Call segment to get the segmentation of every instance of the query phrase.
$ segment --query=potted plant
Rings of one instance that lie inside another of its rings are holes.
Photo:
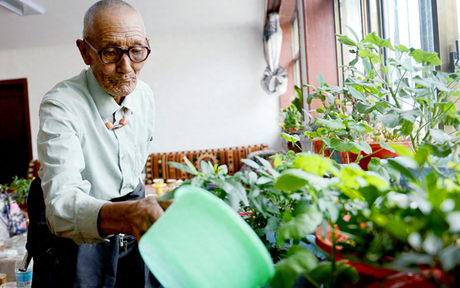
[[[5,190],[11,195],[13,200],[15,200],[21,209],[27,212],[27,200],[30,188],[30,185],[32,181],[32,179],[26,179],[22,177],[14,176],[12,182],[8,185],[9,184],[5,184],[1,187]]]
[[[283,147],[284,145],[287,149],[284,150],[293,150],[294,152],[309,151],[312,149],[311,138],[305,136],[305,131],[313,132],[318,129],[318,125],[312,120],[314,120],[311,114],[303,110],[302,106],[303,100],[301,89],[297,86],[295,86],[296,95],[289,107],[282,109],[280,117],[280,122]],[[305,112],[307,120],[304,121],[303,112]],[[287,141],[287,138],[291,140],[295,139],[297,141]]]

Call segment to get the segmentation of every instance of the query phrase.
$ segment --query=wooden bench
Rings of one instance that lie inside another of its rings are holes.
[[[264,150],[268,150],[268,144],[259,144],[255,145],[242,146],[234,147],[222,148],[199,150],[157,153],[153,153],[148,156],[145,168],[145,184],[152,184],[154,179],[189,179],[194,176],[166,164],[168,162],[176,162],[185,164],[184,156],[196,167],[198,171],[201,171],[200,164],[201,160],[209,161],[218,165],[227,165],[229,175],[233,175],[234,173],[239,171],[243,164],[241,160],[245,158],[252,152]]]

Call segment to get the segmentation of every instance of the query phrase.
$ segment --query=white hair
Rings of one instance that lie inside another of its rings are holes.
[[[88,38],[93,28],[94,24],[94,19],[97,14],[106,10],[115,9],[122,9],[131,10],[138,13],[131,5],[121,0],[102,0],[97,2],[90,7],[85,14],[84,19],[83,35],[83,39]]]

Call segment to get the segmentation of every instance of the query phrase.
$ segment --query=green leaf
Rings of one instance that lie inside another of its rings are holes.
[[[424,65],[431,66],[437,66],[442,64],[436,53],[432,53],[423,51],[419,49],[411,49],[411,52],[408,54],[413,57],[416,62],[421,63]]]
[[[424,146],[422,146],[418,148],[415,155],[414,158],[417,162],[419,166],[425,165],[424,164],[428,159],[428,155],[429,157],[430,151]]]
[[[368,105],[361,102],[358,102],[356,106],[358,112],[362,114],[368,114],[375,110],[376,106],[374,105]]]
[[[435,262],[433,256],[424,254],[416,253],[403,253],[396,258],[388,265],[388,269],[389,268],[401,271],[410,271],[419,272],[418,265],[425,264],[429,266],[434,266]]]
[[[302,100],[303,96],[302,97],[302,92],[301,88],[296,85],[295,84],[294,88],[297,94],[297,97]]]
[[[279,231],[277,237],[277,246],[281,247],[284,242],[290,239],[293,239],[298,241],[304,238],[306,235],[314,233],[323,220],[323,214],[316,205],[312,204],[303,213],[299,214],[291,219],[291,221],[287,222],[280,226]]]
[[[250,167],[255,169],[259,169],[260,167],[261,166],[254,161],[249,159],[241,159],[241,163],[242,162]]]
[[[273,181],[273,179],[268,177],[263,176],[259,178],[258,178],[256,182],[257,185],[263,185],[268,183],[272,181]]]
[[[356,64],[359,60],[359,58],[357,58],[353,59],[353,60],[349,62],[349,66],[352,66]]]
[[[376,45],[381,48],[384,47],[386,47],[393,50],[393,46],[391,44],[390,39],[387,39],[385,40],[376,35],[376,33],[374,32],[372,32],[365,37],[364,40],[370,43],[372,43]]]
[[[413,121],[414,123],[417,119],[421,114],[421,113],[420,109],[416,109],[412,110],[405,110],[399,113],[401,118],[413,123]]]
[[[326,212],[326,210],[329,215],[330,220],[332,223],[336,223],[339,217],[339,211],[335,203],[331,201],[329,201],[324,198],[320,198],[318,201],[318,206],[319,206],[321,211]]]
[[[336,100],[336,98],[331,93],[327,92],[326,93],[327,97],[328,95],[328,101],[330,106],[333,107],[334,103]]]
[[[322,177],[329,172],[338,173],[338,171],[333,164],[333,160],[321,156],[316,154],[312,154],[308,155],[299,155],[295,160],[293,164],[295,168],[302,169],[302,170],[313,174]]]
[[[394,112],[394,110],[391,110],[385,114],[381,115],[378,119],[378,121],[382,122],[383,125],[390,128],[394,128],[397,126],[401,125],[402,121],[401,116]]]
[[[422,67],[417,66],[413,65],[409,62],[405,62],[394,59],[390,59],[389,62],[392,66],[395,66],[402,70],[412,72],[418,72],[424,70]]]
[[[301,247],[297,245],[293,245],[288,251],[289,256],[287,258],[283,259],[277,263],[274,276],[270,282],[270,288],[281,288],[292,287],[295,283],[301,274],[305,272],[315,268],[318,264],[318,260],[316,256],[305,248]]]
[[[356,43],[351,39],[347,36],[345,35],[337,35],[338,39],[339,42],[346,45],[351,46],[356,46]]]
[[[167,162],[166,164],[171,166],[175,168],[185,172],[193,175],[197,175],[198,173],[199,172],[195,169],[190,169],[190,167],[186,165],[176,162]],[[195,168],[194,166],[193,168]]]
[[[356,284],[359,279],[359,275],[356,269],[352,265],[344,264],[349,260],[344,260],[336,264],[336,270],[333,276],[332,271],[332,266],[330,262],[320,262],[317,267],[308,273],[308,278],[314,281],[318,286],[322,284],[325,288],[330,288],[330,281],[332,277],[336,277],[336,287],[342,287],[344,283]]]
[[[364,198],[368,204],[368,207],[372,207],[373,206],[376,199],[380,196],[379,191],[375,186],[369,185],[371,186],[362,187],[360,190],[361,193]]]
[[[456,245],[452,244],[444,250],[442,252],[440,257],[441,259],[443,270],[448,271],[452,270],[453,269],[459,265],[460,257],[460,248],[456,247]]]
[[[298,111],[302,116],[302,100],[298,97],[297,97],[293,100],[292,101],[292,105],[295,105],[293,106],[297,109],[297,113]]]
[[[256,157],[256,158],[272,176],[276,178],[277,177],[279,176],[279,172],[278,172],[274,169],[273,168],[269,161],[261,157],[257,156]]]
[[[354,87],[350,86],[348,87],[349,91],[354,98],[358,100],[362,101],[366,103],[366,98],[364,94],[356,90]]]
[[[453,138],[442,130],[434,129],[430,129],[429,132],[430,136],[437,142],[443,144],[443,143],[451,141]]]
[[[224,182],[219,185],[227,194],[230,199],[230,203],[232,207],[234,210],[238,210],[240,201],[246,206],[249,206],[249,202],[248,202],[246,190],[245,188],[240,181],[235,179],[229,178]]]
[[[404,119],[402,123],[402,125],[400,129],[398,130],[402,133],[400,134],[407,136],[412,134],[413,130],[414,123],[410,121]]]
[[[358,186],[356,179],[365,175],[365,173],[358,165],[352,166],[353,165],[349,165],[345,167],[339,172],[341,172],[339,176],[340,179],[344,184],[345,185],[353,188]]]
[[[324,183],[319,177],[313,174],[303,171],[299,169],[287,169],[282,172],[280,177],[275,180],[274,187],[280,191],[293,192],[297,191],[304,186],[310,183],[310,181],[316,183],[320,181]]]
[[[330,146],[334,149],[344,152],[352,150],[355,146],[353,142],[346,141],[338,138],[336,138],[335,137],[331,139],[331,144]],[[336,151],[335,153],[337,153]]]
[[[366,180],[369,185],[373,186],[378,188],[387,187],[389,186],[389,182],[385,180],[382,176],[377,173],[372,171],[369,171],[364,175],[361,177],[365,180]],[[363,186],[365,185],[360,185]]]
[[[359,143],[354,142],[355,147],[361,151],[362,151],[367,154],[371,154],[372,152],[372,148],[368,143],[364,141],[360,141]]]
[[[348,31],[350,31],[355,38],[356,42],[359,42],[359,38],[357,34],[350,26],[346,25],[345,25]]]
[[[363,59],[363,62],[362,60],[364,69],[366,75],[369,77],[371,72],[371,65],[369,61],[365,59]]]
[[[214,174],[214,170],[212,164],[209,162],[202,160],[201,159],[200,164],[201,170],[203,174]]]
[[[323,87],[325,84],[325,80],[324,76],[320,73],[317,75],[317,79],[318,85],[319,87]]]
[[[280,223],[280,219],[279,218],[275,216],[272,216],[268,218],[267,224],[264,229],[267,231],[265,232],[276,231],[278,228]]]
[[[309,93],[307,99],[307,104],[311,104],[311,103],[313,99],[317,99],[318,97],[317,98],[318,93],[316,92],[312,92],[314,93]]]
[[[405,46],[401,44],[396,46],[395,45],[395,50],[402,52],[409,52],[410,50]]]
[[[186,172],[194,175],[198,175],[198,171],[197,171],[195,166],[190,161],[185,155],[184,157],[184,161],[188,167],[190,172]]]
[[[395,151],[395,149],[387,143],[382,140],[380,140],[379,143],[381,147],[382,148],[389,151],[394,153]]]
[[[435,103],[435,107],[437,107],[441,109],[441,111],[445,113],[450,116],[455,116],[456,112],[455,106],[453,102],[451,101],[448,101],[444,102],[439,102]]]
[[[322,118],[317,118],[316,121],[317,124],[325,127],[329,129],[335,130],[339,130],[344,128],[344,125],[342,120],[341,119],[329,120]]]
[[[399,172],[403,175],[407,177],[413,181],[416,182],[416,178],[415,177],[412,173],[407,167],[410,167],[405,165],[404,165],[393,159],[388,159],[388,162],[390,166]]]
[[[259,187],[256,185],[253,186],[252,185],[248,196],[250,198],[255,198],[259,196],[261,191]]]
[[[296,143],[296,142],[300,141],[300,137],[298,135],[294,134],[290,134],[283,132],[281,133],[281,137],[285,139],[290,142]]]

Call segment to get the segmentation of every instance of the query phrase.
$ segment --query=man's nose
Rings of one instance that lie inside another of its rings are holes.
[[[129,57],[128,54],[129,53],[124,53],[121,58],[117,63],[117,71],[123,73],[127,74],[133,71],[132,66],[131,67],[132,62]]]

